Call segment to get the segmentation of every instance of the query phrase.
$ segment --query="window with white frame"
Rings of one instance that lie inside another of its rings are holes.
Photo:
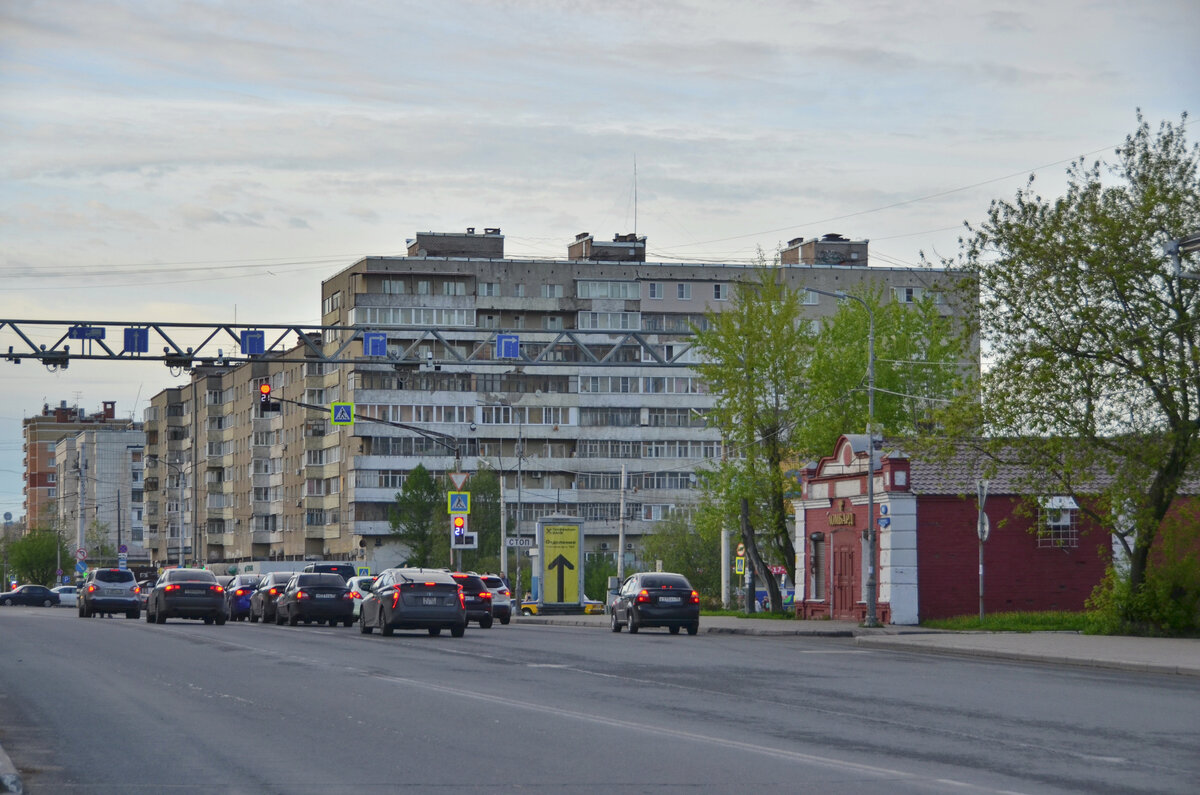
[[[514,285],[514,289],[513,296],[520,298],[525,297],[525,285],[519,283]]]
[[[691,300],[691,285],[689,284],[681,283],[677,285],[677,298],[680,300]]]
[[[726,301],[729,297],[729,286],[726,284],[719,283],[713,285],[713,299],[719,301]]]
[[[648,298],[656,300],[663,300],[663,287],[662,283],[652,282],[648,284]]]
[[[1038,528],[1037,535],[1039,548],[1078,548],[1078,522],[1079,506],[1070,496],[1055,496],[1042,499],[1039,504]]]
[[[496,297],[500,296],[500,284],[497,282],[484,282],[479,284],[478,295],[482,297]]]
[[[541,284],[541,298],[563,298],[563,284]]]
[[[802,291],[801,302],[804,305],[818,305],[820,297],[820,294],[807,289]]]
[[[406,293],[405,282],[399,279],[383,279],[381,285],[381,293],[389,295],[403,295]]]
[[[417,289],[416,291],[418,295],[427,295],[431,294],[431,282],[428,280],[417,280]]]
[[[563,330],[563,320],[561,316],[544,316],[542,319],[542,327],[546,330]]]
[[[447,296],[464,296],[466,286],[464,282],[460,281],[447,280],[442,282],[442,295]]]

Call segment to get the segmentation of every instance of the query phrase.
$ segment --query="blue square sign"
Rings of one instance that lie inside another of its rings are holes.
[[[519,335],[498,334],[496,338],[496,358],[505,359],[516,359],[520,358],[520,352]]]

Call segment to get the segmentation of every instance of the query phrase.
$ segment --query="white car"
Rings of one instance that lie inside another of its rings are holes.
[[[77,591],[77,587],[73,585],[63,585],[50,589],[59,595],[60,602],[60,606],[72,607],[76,607]]]
[[[360,613],[360,608],[363,598],[370,590],[372,585],[376,579],[376,576],[370,575],[365,576],[356,576],[352,577],[347,580],[347,585],[351,592],[351,596],[353,600],[353,615],[356,621]]]
[[[490,574],[485,574],[481,576],[485,585],[492,594],[493,617],[502,624],[508,624],[512,614],[512,606],[511,591],[501,576]]]

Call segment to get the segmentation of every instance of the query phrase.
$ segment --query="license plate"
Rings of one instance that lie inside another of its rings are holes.
[[[428,606],[437,605],[440,603],[440,599],[436,597],[423,597],[421,604]]]
[[[207,589],[197,588],[185,588],[184,591],[188,594],[203,594],[207,592]]]
[[[319,599],[333,599],[335,595],[331,594],[318,594],[315,596]]]
[[[662,603],[673,604],[677,604],[681,602],[681,598],[672,596],[670,597],[659,597],[659,602]]]
[[[121,595],[123,592],[123,590],[119,588],[109,588],[104,591],[106,595]]]

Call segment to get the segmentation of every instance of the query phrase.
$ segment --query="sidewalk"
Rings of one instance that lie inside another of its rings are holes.
[[[853,637],[861,647],[924,653],[982,657],[996,659],[1200,677],[1200,639],[1143,638],[1120,636],[1094,636],[1068,632],[1006,633],[982,632],[954,632],[903,626],[887,626],[872,630],[846,621],[804,621],[717,616],[700,618],[700,633],[772,636]],[[609,629],[610,621],[607,615],[521,616],[512,619],[518,623],[569,626],[588,626]]]

